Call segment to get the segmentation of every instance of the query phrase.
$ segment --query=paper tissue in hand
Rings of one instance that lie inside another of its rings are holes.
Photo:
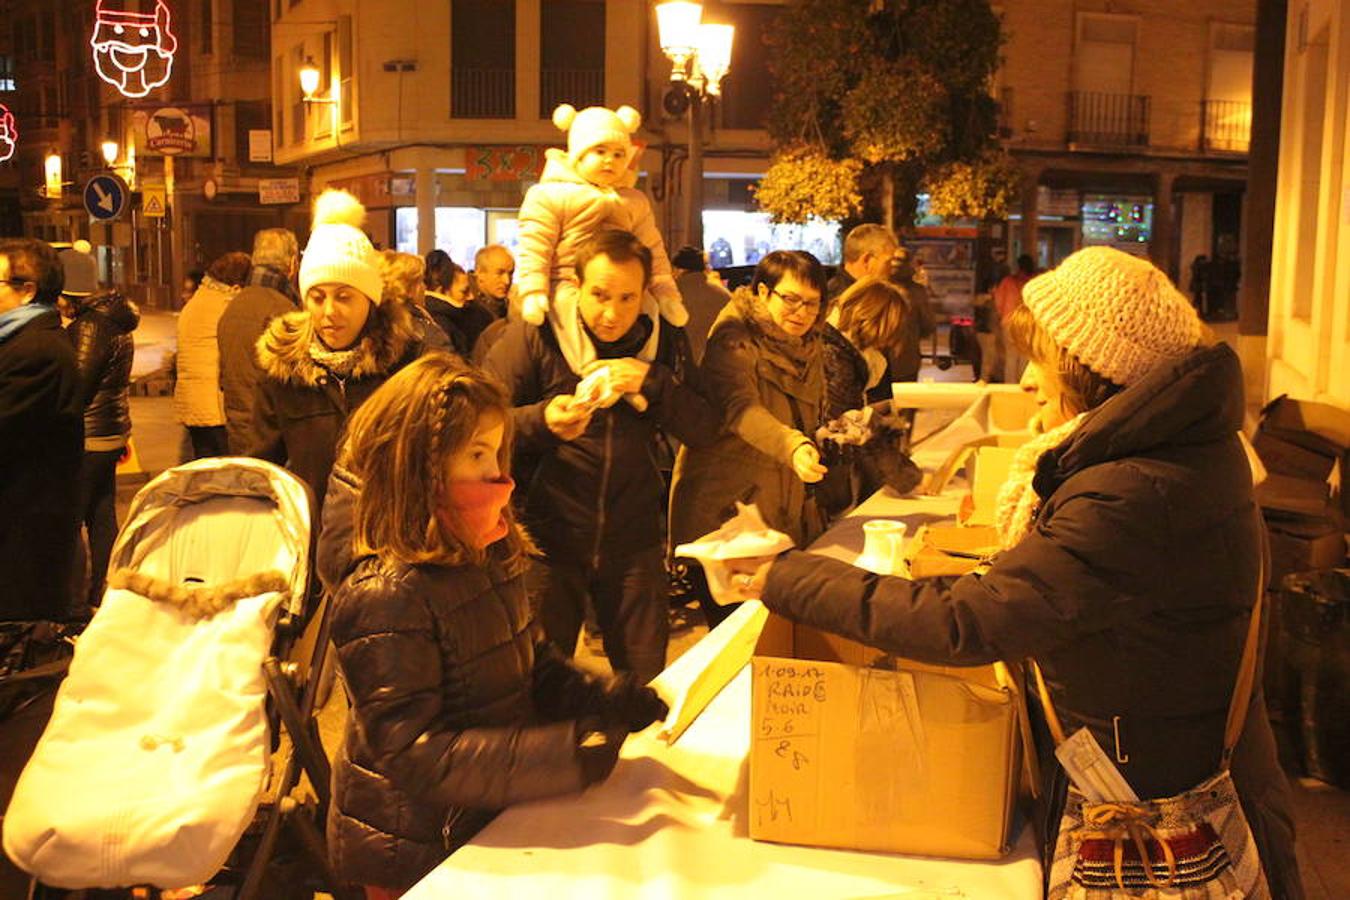
[[[769,528],[755,504],[745,504],[737,501],[737,513],[717,530],[693,542],[677,545],[673,555],[695,559],[703,566],[714,600],[730,590],[730,574],[726,561],[770,557],[792,548],[795,544],[787,534]]]

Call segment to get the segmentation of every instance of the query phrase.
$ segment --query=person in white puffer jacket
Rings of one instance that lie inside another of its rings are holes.
[[[640,113],[626,105],[616,110],[592,106],[579,112],[565,103],[552,114],[555,126],[568,132],[568,150],[549,149],[540,182],[528,190],[520,209],[516,281],[525,320],[540,325],[548,315],[557,321],[576,315],[578,277],[575,268],[576,249],[584,240],[605,227],[633,232],[653,254],[653,269],[649,292],[657,299],[662,317],[682,328],[688,317],[671,272],[670,263],[647,196],[635,188],[636,172],[630,167],[637,153],[630,137],[642,123]],[[564,347],[569,362],[577,372],[589,360],[573,359]]]

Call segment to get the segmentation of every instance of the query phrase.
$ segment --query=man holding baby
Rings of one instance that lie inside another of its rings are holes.
[[[514,405],[515,454],[534,463],[530,483],[523,486],[525,524],[544,555],[539,588],[539,617],[548,637],[569,655],[575,650],[589,597],[600,626],[605,652],[614,668],[645,682],[663,670],[669,629],[662,521],[665,487],[658,464],[664,434],[690,446],[701,446],[717,438],[721,418],[690,383],[696,373],[687,336],[663,317],[647,289],[651,280],[652,252],[634,235],[623,230],[600,230],[579,249],[576,264],[580,295],[574,307],[555,309],[542,325],[512,322],[483,364],[506,385]]]

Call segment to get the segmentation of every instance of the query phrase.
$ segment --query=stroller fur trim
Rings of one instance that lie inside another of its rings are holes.
[[[120,569],[109,575],[108,586],[112,588],[124,588],[151,600],[180,608],[184,614],[194,619],[206,619],[231,606],[240,599],[268,592],[286,593],[290,587],[286,576],[276,570],[254,574],[244,578],[208,587],[192,588],[172,584],[166,581],[127,569]]]

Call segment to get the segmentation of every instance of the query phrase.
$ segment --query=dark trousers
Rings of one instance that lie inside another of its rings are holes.
[[[116,465],[124,450],[117,449],[104,451],[85,451],[81,464],[79,506],[88,537],[89,561],[88,604],[92,607],[100,604],[103,594],[110,554],[118,529],[116,514]]]
[[[690,594],[696,597],[709,631],[713,629],[739,608],[739,602],[721,606],[713,599],[703,567],[697,561],[687,560],[688,566],[686,577],[690,587]]]
[[[598,570],[552,560],[539,566],[539,618],[547,637],[569,656],[574,652],[584,618],[586,601],[589,596],[600,627],[605,652],[614,671],[630,671],[644,684],[664,668],[669,629],[663,549],[658,546],[618,559],[603,560]]]
[[[219,426],[187,426],[192,445],[194,459],[229,455],[227,431],[225,425]]]

